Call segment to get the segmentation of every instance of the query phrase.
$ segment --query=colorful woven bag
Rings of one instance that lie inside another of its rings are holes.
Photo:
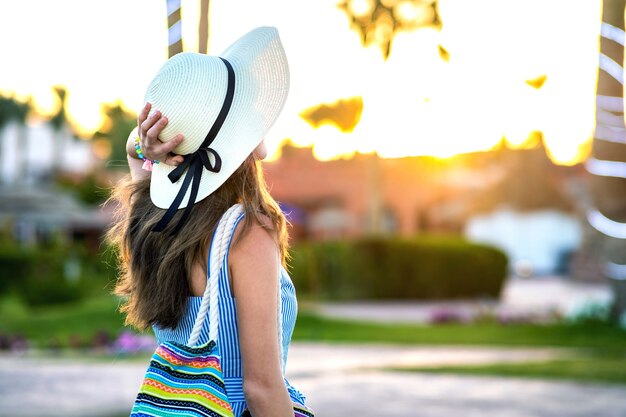
[[[218,285],[220,268],[236,221],[243,209],[240,204],[235,204],[223,215],[216,229],[210,251],[210,274],[206,290],[187,345],[170,342],[161,343],[153,355],[131,412],[130,417],[160,417],[164,416],[207,417],[234,417],[225,386],[217,344],[219,321]],[[314,417],[313,410],[293,400],[294,417]],[[208,311],[209,315],[209,342],[201,346],[196,345]],[[279,324],[280,345],[282,350],[282,324]],[[252,416],[247,408],[240,417]],[[279,322],[282,317],[279,301],[278,306]]]
[[[239,204],[231,207],[221,218],[214,235],[210,253],[210,276],[196,320],[187,345],[170,342],[161,343],[153,355],[131,412],[130,417],[183,415],[187,417],[234,417],[226,390],[217,347],[219,305],[218,300],[218,275],[235,221],[243,209]],[[209,342],[201,346],[196,345],[208,311],[210,315],[209,332]]]

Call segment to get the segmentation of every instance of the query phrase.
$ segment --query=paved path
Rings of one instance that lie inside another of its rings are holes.
[[[626,417],[626,386],[610,386],[520,379],[391,372],[374,368],[401,365],[430,366],[459,363],[484,363],[496,361],[524,361],[565,355],[568,351],[549,349],[509,349],[449,347],[404,347],[361,345],[334,345],[315,343],[294,343],[290,350],[288,373],[289,380],[308,396],[310,405],[316,410],[318,417],[345,417],[351,415],[362,417],[398,417],[403,416],[438,417],[474,416],[521,417]],[[0,417],[102,417],[121,416],[128,411],[145,370],[146,363],[117,360],[98,362],[5,357],[0,357]]]
[[[510,278],[506,281],[499,300],[437,301],[428,302],[418,301],[383,301],[327,302],[308,305],[323,316],[382,322],[406,322],[423,323],[430,322],[434,316],[441,316],[455,317],[459,320],[469,320],[476,315],[493,314],[504,320],[525,320],[548,321],[554,319],[556,315],[567,316],[587,302],[607,303],[611,298],[611,291],[607,282],[594,283],[576,282],[564,277],[555,277],[538,277],[530,279]]]
[[[297,381],[302,390],[306,390],[319,416],[332,417],[356,416],[363,417],[401,417],[409,416],[432,417],[626,417],[626,387],[612,387],[501,378],[419,374],[403,374],[384,372],[356,372],[329,376],[324,381],[308,380]]]
[[[392,366],[432,366],[542,360],[568,355],[572,351],[552,349],[508,349],[469,347],[421,347],[302,343],[293,343],[289,353],[288,377],[308,398],[318,417],[398,417],[403,416],[438,417],[626,417],[626,386],[595,385],[570,382],[555,382],[527,379],[389,372]],[[54,360],[0,356],[0,417],[118,417],[128,412],[145,371],[146,363],[114,360],[96,362],[58,359]],[[332,316],[392,322],[426,322],[438,310],[452,310],[462,315],[480,314],[486,310],[513,316],[530,312],[545,316],[558,312],[562,314],[589,300],[606,301],[611,294],[604,284],[575,283],[558,277],[530,280],[508,279],[500,302],[409,303],[326,303],[318,306],[320,313]]]

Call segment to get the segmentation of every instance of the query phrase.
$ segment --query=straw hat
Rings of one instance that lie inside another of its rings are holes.
[[[154,165],[151,177],[150,195],[153,203],[160,208],[180,209],[188,206],[194,180],[187,178],[187,184],[183,187],[186,177],[195,173],[200,174],[199,182],[196,186],[197,194],[192,204],[207,197],[225,182],[260,143],[281,112],[287,97],[289,86],[289,73],[287,59],[276,28],[270,27],[259,27],[244,35],[218,56],[187,52],[178,53],[163,65],[150,84],[145,95],[145,101],[152,104],[151,113],[158,110],[168,118],[169,122],[158,138],[165,143],[181,132],[185,139],[173,152],[190,158],[200,154],[204,166],[195,170],[194,166],[179,168],[174,182],[171,175],[177,167],[162,163]],[[206,149],[207,135],[211,130],[213,134],[217,128],[217,134]],[[225,108],[229,93],[233,95],[229,109]],[[179,193],[178,207],[174,201]],[[183,197],[181,188],[187,189]],[[219,113],[223,122],[220,128]],[[204,167],[212,167],[217,169],[210,170]],[[204,148],[199,150],[204,141]]]

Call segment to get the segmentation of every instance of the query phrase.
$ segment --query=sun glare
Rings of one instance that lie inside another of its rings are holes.
[[[209,53],[219,53],[247,28],[268,24],[278,27],[290,61],[291,90],[281,118],[266,138],[270,155],[278,156],[281,143],[287,137],[298,146],[312,146],[316,157],[324,160],[350,156],[356,152],[375,152],[384,157],[427,155],[445,157],[460,153],[490,149],[504,137],[512,147],[524,146],[531,132],[541,131],[554,162],[571,165],[587,158],[593,130],[601,0],[580,2],[573,8],[568,0],[493,1],[439,0],[442,30],[427,28],[397,34],[386,62],[376,47],[363,48],[344,13],[336,7],[340,0],[321,0],[300,5],[282,0],[250,3],[242,15],[240,2],[211,2]],[[41,62],[51,63],[42,71],[20,71],[6,66],[0,69],[1,90],[14,91],[21,97],[32,95],[37,111],[47,116],[56,110],[53,85],[68,85],[68,113],[83,134],[97,130],[101,122],[101,104],[121,99],[129,110],[136,111],[141,104],[145,87],[165,58],[167,36],[164,1],[157,6],[146,0],[135,2],[119,2],[128,13],[119,16],[118,7],[99,5],[96,11],[83,4],[77,10],[84,14],[97,13],[100,19],[88,25],[66,13],[64,22],[43,18],[57,7],[49,4],[37,15],[27,13],[29,1],[14,2],[17,15],[30,16],[30,27],[39,27],[39,35],[11,26],[10,20],[0,31],[4,38],[14,37],[22,43],[5,43],[0,51],[6,56],[23,56],[23,68],[38,68]],[[343,133],[334,126],[322,125],[316,129],[302,120],[300,113],[319,104],[335,102],[352,97],[363,97],[362,118],[351,133]],[[182,0],[184,50],[197,50],[198,3],[192,0]],[[367,13],[374,3],[369,0],[351,2],[357,13]],[[403,19],[414,17],[417,12],[409,7],[401,10]],[[61,60],[52,45],[63,45]],[[125,30],[112,30],[112,21]],[[146,23],[136,24],[140,14]],[[31,62],[31,55],[41,60]]]
[[[487,0],[477,3],[458,0],[442,0],[440,4],[443,26],[441,31],[426,29],[397,35],[388,62],[369,62],[368,69],[373,81],[362,87],[364,106],[361,120],[351,135],[341,134],[338,130],[325,127],[311,133],[315,155],[322,160],[346,155],[352,142],[357,152],[375,152],[384,157],[398,157],[414,155],[427,155],[446,157],[459,153],[492,149],[504,136],[511,147],[525,147],[532,132],[541,131],[550,156],[558,164],[575,164],[587,158],[594,124],[594,112],[600,8],[599,2],[587,2],[584,7],[569,8],[568,19],[561,19],[563,8],[568,6],[564,1],[543,2],[538,0],[513,4]],[[449,60],[441,60],[438,51],[439,44],[450,53]]]

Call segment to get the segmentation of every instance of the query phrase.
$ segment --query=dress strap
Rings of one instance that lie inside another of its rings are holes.
[[[228,245],[226,249],[226,255],[224,259],[226,261],[234,236],[235,232],[236,229],[241,220],[245,217],[245,211],[242,211],[238,216],[235,221],[233,227],[231,231],[229,240],[228,241]]]

